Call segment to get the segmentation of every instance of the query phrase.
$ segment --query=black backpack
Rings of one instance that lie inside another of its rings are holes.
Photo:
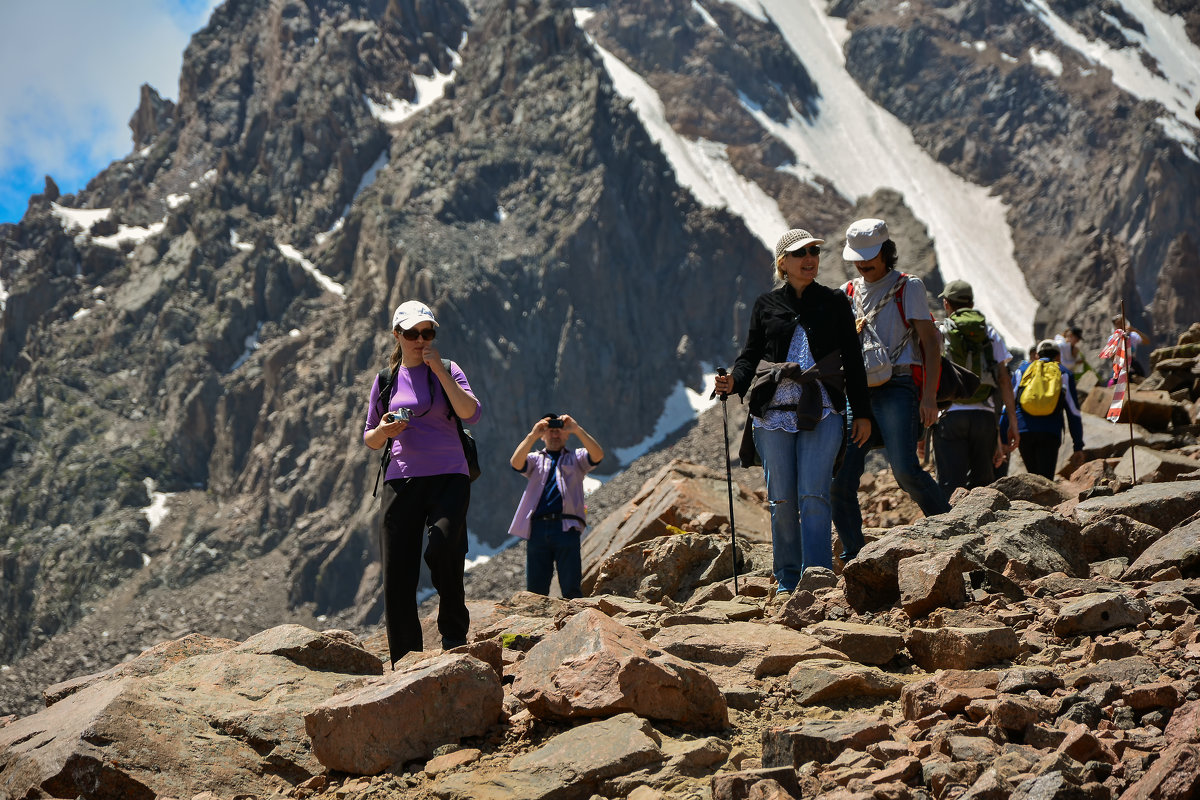
[[[467,463],[469,478],[473,483],[481,474],[476,443],[469,430],[464,428],[447,395],[448,417],[454,418]],[[398,366],[396,370],[382,369],[378,374],[379,391],[377,397],[377,402],[386,413],[398,370]],[[390,460],[393,439],[389,438],[383,449],[380,459],[380,464],[373,491],[373,497],[377,496],[378,485],[381,475],[385,473]],[[450,360],[441,359],[446,372],[450,372]]]

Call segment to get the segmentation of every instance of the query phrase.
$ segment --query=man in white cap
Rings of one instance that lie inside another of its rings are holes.
[[[873,332],[891,361],[890,377],[867,390],[875,422],[871,437],[864,445],[848,442],[844,460],[833,481],[831,495],[833,520],[844,548],[840,557],[845,561],[854,558],[863,545],[862,516],[857,493],[868,450],[883,446],[898,484],[914,499],[927,517],[951,510],[949,504],[933,477],[921,468],[916,449],[922,426],[931,426],[937,419],[936,391],[940,374],[941,336],[933,321],[924,285],[919,278],[896,271],[897,250],[882,219],[860,219],[849,225],[843,259],[854,264],[860,276],[840,287],[851,298],[862,335]]]

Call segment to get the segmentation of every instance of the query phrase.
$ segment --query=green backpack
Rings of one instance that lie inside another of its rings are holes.
[[[969,397],[959,402],[966,403],[977,403],[985,401],[996,388],[996,363],[987,329],[988,324],[983,313],[975,309],[959,309],[947,318],[943,329],[946,346],[946,355],[955,363],[969,370],[980,378],[980,387]]]

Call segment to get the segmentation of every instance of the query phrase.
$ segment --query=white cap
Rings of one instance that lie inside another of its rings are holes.
[[[890,238],[885,220],[876,219],[861,219],[852,223],[847,230],[847,242],[843,252],[843,259],[847,261],[859,261],[873,259],[880,251],[883,243]]]
[[[395,311],[392,320],[392,329],[398,327],[403,330],[407,330],[424,321],[431,322],[436,328],[438,324],[433,313],[426,305],[418,301],[410,300],[399,305]]]

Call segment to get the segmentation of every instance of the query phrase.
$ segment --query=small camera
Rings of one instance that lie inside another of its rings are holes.
[[[411,413],[410,409],[404,408],[400,408],[392,412],[387,413],[384,418],[386,422],[390,423],[398,421],[407,421],[411,419]]]
[[[563,428],[564,424],[562,418],[552,418],[547,421],[548,428]]]

